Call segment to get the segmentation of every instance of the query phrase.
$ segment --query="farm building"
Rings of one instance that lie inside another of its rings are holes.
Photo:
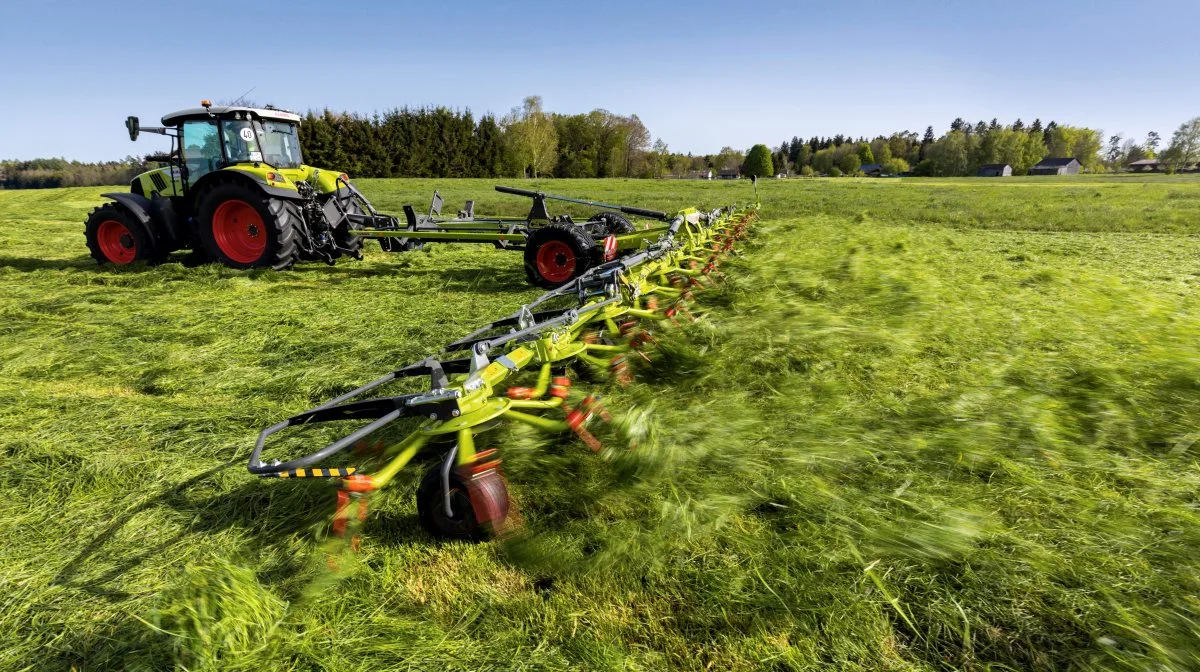
[[[859,170],[867,176],[872,177],[880,177],[883,173],[883,167],[879,164],[873,163],[860,166]]]
[[[704,170],[697,170],[689,171],[686,178],[690,179],[709,180],[713,179],[713,171],[709,168]]]
[[[740,173],[738,169],[724,169],[719,171],[718,176],[717,174],[718,179],[740,179]]]
[[[982,177],[1008,177],[1012,176],[1012,166],[1008,164],[985,164],[980,166],[977,176]]]
[[[1034,166],[1030,168],[1029,175],[1069,175],[1079,174],[1081,167],[1080,163],[1076,158],[1068,157],[1053,158],[1047,157]]]
[[[1145,159],[1132,162],[1127,166],[1131,172],[1159,172],[1165,169],[1165,165],[1157,159]]]

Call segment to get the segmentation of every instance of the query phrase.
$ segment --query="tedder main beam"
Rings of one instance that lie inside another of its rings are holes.
[[[383,250],[397,252],[415,249],[428,242],[455,243],[488,243],[500,248],[524,252],[526,272],[530,283],[551,289],[580,276],[591,267],[611,260],[621,254],[635,251],[658,239],[667,229],[672,216],[664,212],[629,206],[604,203],[497,185],[498,192],[532,199],[532,205],[526,217],[477,216],[472,200],[454,217],[442,217],[443,198],[436,191],[427,214],[418,214],[412,206],[404,206],[405,222],[376,213],[365,203],[364,214],[348,214],[359,237],[378,239]],[[583,222],[576,222],[568,215],[551,215],[547,206],[548,199],[603,209]],[[637,226],[626,215],[656,221]]]
[[[629,377],[626,356],[643,355],[655,343],[654,330],[691,314],[687,305],[719,276],[717,267],[757,217],[757,206],[703,211],[688,209],[667,217],[658,237],[640,251],[599,264],[513,313],[446,345],[441,354],[404,367],[262,431],[249,459],[250,473],[275,478],[332,478],[340,483],[334,529],[341,535],[349,519],[349,503],[358,499],[359,520],[365,516],[365,494],[388,486],[399,472],[428,445],[448,442],[452,446],[423,478],[416,494],[420,523],[433,533],[450,538],[481,539],[504,528],[508,507],[507,485],[499,470],[500,455],[495,449],[477,450],[475,436],[499,421],[515,421],[545,432],[573,432],[595,452],[602,446],[586,427],[593,416],[607,416],[595,395],[577,393],[562,370],[572,362],[608,371],[619,381]],[[353,420],[358,427],[312,453],[284,460],[264,460],[268,440],[286,429]],[[414,424],[404,437],[373,454],[361,455],[366,438],[407,417]],[[388,396],[368,396],[391,383],[412,378],[428,378],[428,390]],[[366,465],[332,460],[353,446]]]

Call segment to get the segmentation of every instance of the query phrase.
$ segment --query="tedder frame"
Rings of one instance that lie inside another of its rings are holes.
[[[442,354],[406,366],[261,431],[249,460],[248,470],[257,476],[279,478],[331,478],[340,482],[333,530],[341,536],[348,525],[350,501],[358,500],[358,521],[366,518],[366,494],[386,487],[424,448],[445,439],[453,445],[425,475],[417,491],[418,516],[424,528],[442,537],[479,540],[507,529],[508,495],[497,449],[478,450],[475,435],[506,419],[546,432],[573,432],[596,453],[603,447],[586,426],[594,416],[608,416],[596,395],[577,393],[562,371],[572,362],[610,372],[619,381],[629,378],[628,356],[645,354],[656,342],[654,330],[687,315],[695,294],[721,277],[717,267],[757,217],[757,204],[743,209],[732,207],[706,211],[690,208],[673,215],[656,240],[639,251],[597,265],[503,319],[494,321],[447,345]],[[287,429],[340,421],[356,421],[362,425],[314,452],[282,461],[263,459],[268,440]],[[325,466],[328,460],[402,418],[413,418],[417,424],[406,436],[368,459],[379,465],[370,473],[356,465]],[[369,394],[401,379],[428,377],[429,390],[369,398]],[[525,376],[533,385],[503,387]]]

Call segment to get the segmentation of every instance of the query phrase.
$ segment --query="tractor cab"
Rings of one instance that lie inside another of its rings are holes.
[[[272,169],[291,179],[307,179],[309,171],[303,170],[299,136],[300,115],[271,107],[215,106],[202,100],[202,106],[171,113],[162,117],[162,127],[141,127],[137,117],[128,117],[126,124],[132,140],[136,140],[140,132],[159,133],[172,138],[171,153],[151,156],[151,160],[167,163],[168,167],[149,171],[134,178],[130,190],[144,195],[183,196],[207,174],[228,167],[244,164],[252,170],[263,168],[264,175]]]

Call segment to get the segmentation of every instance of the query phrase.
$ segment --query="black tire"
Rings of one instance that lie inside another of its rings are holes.
[[[604,225],[600,236],[601,238],[607,235],[624,235],[636,232],[636,228],[632,222],[622,214],[615,212],[601,212],[593,215],[588,221],[591,222],[600,222]]]
[[[107,203],[94,209],[85,221],[85,240],[92,257],[100,264],[125,265],[138,261],[153,263],[160,261],[163,256],[157,250],[153,237],[144,225],[125,208],[115,203]]]
[[[594,241],[582,226],[566,223],[554,223],[535,228],[527,238],[524,253],[524,264],[528,281],[533,285],[549,289],[559,287],[582,274],[595,263],[598,257]]]
[[[239,181],[228,180],[217,183],[200,196],[197,221],[197,236],[210,258],[232,268],[271,268],[282,271],[293,265],[298,258],[297,238],[300,228],[304,226],[300,209],[296,202],[267,196],[259,189]],[[213,220],[223,206],[234,208],[241,218],[227,210],[221,210],[218,221]],[[248,206],[258,217],[258,221],[241,207]],[[242,225],[246,227],[245,234],[241,230]]]
[[[351,256],[358,260],[362,258],[361,251],[364,240],[353,232],[363,228],[356,222],[347,221],[333,230],[334,239],[340,249],[334,254],[335,258],[339,256]],[[365,214],[355,199],[350,199],[347,205],[347,212],[351,214]]]
[[[503,478],[494,468],[472,476],[464,476],[458,469],[452,469],[449,476],[452,516],[446,516],[442,486],[441,463],[437,463],[426,472],[417,490],[416,499],[419,520],[423,528],[433,535],[445,539],[471,541],[483,541],[493,536],[502,526],[508,514],[509,504],[507,489]]]

